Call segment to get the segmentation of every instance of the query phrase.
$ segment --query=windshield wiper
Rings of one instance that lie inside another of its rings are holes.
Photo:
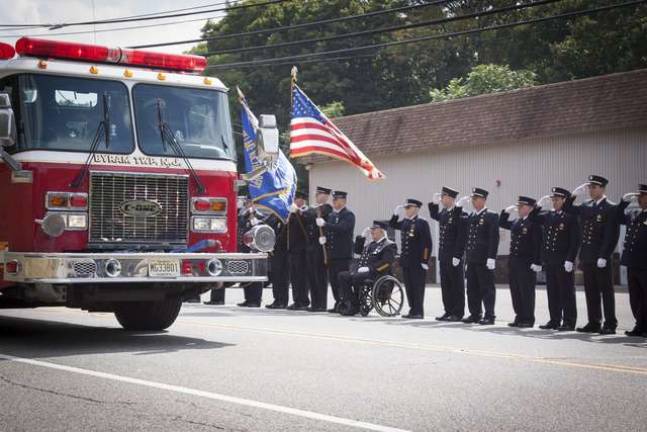
[[[193,167],[189,159],[186,155],[183,149],[177,141],[171,129],[164,119],[163,106],[162,108],[163,101],[158,98],[157,101],[158,126],[162,143],[164,146],[164,152],[166,148],[167,143],[173,152],[179,157],[183,159],[188,169],[191,176],[196,184],[198,194],[205,194],[206,189]]]
[[[94,156],[99,146],[102,136],[105,143],[106,149],[109,148],[110,142],[110,95],[107,93],[103,93],[102,98],[103,118],[99,123],[92,141],[88,156],[81,170],[70,184],[70,187],[75,188],[80,187],[88,171]]]

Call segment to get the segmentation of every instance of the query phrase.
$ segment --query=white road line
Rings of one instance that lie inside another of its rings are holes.
[[[104,379],[137,385],[220,401],[292,415],[313,420],[321,421],[373,431],[386,432],[408,432],[407,430],[323,414],[284,406],[267,403],[200,390],[124,376],[69,366],[48,362],[14,356],[0,353],[0,359],[9,361],[52,369]]]

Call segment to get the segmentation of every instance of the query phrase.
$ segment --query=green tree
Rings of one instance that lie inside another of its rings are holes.
[[[533,71],[524,70],[512,71],[508,65],[499,65],[489,64],[475,66],[464,78],[453,78],[444,89],[433,89],[429,92],[433,102],[455,99],[483,94],[512,90],[523,87],[534,86],[537,82],[536,75]]]

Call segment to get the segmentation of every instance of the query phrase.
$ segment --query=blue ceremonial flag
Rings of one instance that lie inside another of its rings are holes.
[[[274,164],[266,166],[258,157],[256,145],[258,122],[256,117],[248,106],[242,92],[238,89],[241,106],[241,118],[244,146],[244,161],[249,193],[256,207],[267,210],[275,214],[285,222],[289,214],[289,209],[293,202],[297,186],[297,179],[296,172],[286,156],[280,150],[277,160]]]

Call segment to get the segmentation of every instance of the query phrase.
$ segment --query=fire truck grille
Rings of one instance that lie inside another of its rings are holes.
[[[249,268],[247,261],[232,260],[227,262],[227,271],[232,274],[245,274],[248,272]]]
[[[91,174],[89,211],[90,215],[90,243],[149,244],[172,243],[186,243],[188,232],[188,202],[188,178],[184,176],[153,175],[125,173],[94,172]]]

